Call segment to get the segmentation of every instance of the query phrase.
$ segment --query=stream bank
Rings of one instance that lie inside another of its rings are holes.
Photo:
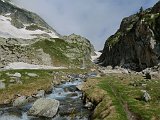
[[[60,85],[55,85],[52,90],[50,94],[46,94],[45,97],[47,99],[55,99],[59,101],[60,103],[59,109],[57,115],[52,118],[37,117],[33,116],[29,116],[27,113],[28,111],[32,106],[34,102],[30,102],[24,105],[25,106],[15,107],[9,106],[1,107],[0,110],[0,120],[46,120],[72,120],[70,119],[77,120],[89,120],[91,112],[91,111],[86,108],[85,107],[82,98],[82,92],[78,90],[76,86],[80,85],[89,75],[85,74],[87,75],[77,74],[78,75],[73,74],[75,75],[70,75],[71,78],[72,76],[72,80],[66,81],[61,81],[61,83],[57,83]]]

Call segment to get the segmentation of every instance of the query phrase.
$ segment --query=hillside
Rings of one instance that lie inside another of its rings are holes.
[[[64,36],[64,37],[59,34],[51,27],[41,18],[37,15],[36,14],[21,8],[17,7],[11,3],[7,1],[4,1],[0,0],[0,57],[0,68],[2,68],[6,66],[11,63],[20,62],[37,65],[57,66],[72,67],[82,67],[86,64],[89,66],[91,63],[91,54],[95,53],[94,52],[94,49],[90,42],[85,38],[78,35],[73,34],[69,36]]]
[[[160,0],[154,7],[146,10],[141,9],[137,14],[135,14],[123,19],[121,23],[120,27],[116,33],[107,39],[105,44],[104,47],[103,52],[100,58],[99,57],[99,62],[102,66],[106,66],[110,65],[114,67],[117,66],[121,66],[125,68],[128,68],[133,70],[140,71],[143,69],[157,65],[160,61]]]

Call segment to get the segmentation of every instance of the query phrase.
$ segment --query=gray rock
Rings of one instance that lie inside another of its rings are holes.
[[[0,89],[5,89],[6,87],[5,83],[4,83],[2,79],[0,82]]]
[[[4,63],[3,65],[1,61],[0,63],[0,68],[1,68],[5,67]]]
[[[67,95],[68,99],[69,98],[78,96],[78,93],[74,92]]]
[[[77,89],[81,91],[83,87],[83,84],[79,84],[81,85],[76,86]]]
[[[142,90],[143,94],[142,99],[147,102],[151,100],[151,96],[149,94],[146,90]]]
[[[38,77],[38,75],[34,73],[28,73],[26,74],[30,77]]]
[[[112,70],[114,68],[111,66],[107,66],[106,69],[108,70]]]
[[[12,79],[8,82],[13,83],[17,82],[16,81]]]
[[[45,91],[43,90],[39,90],[36,95],[35,97],[37,98],[41,98],[45,96]]]
[[[21,76],[21,74],[17,72],[14,74],[13,73],[13,77],[17,77],[20,78]]]
[[[37,116],[50,117],[50,118],[56,115],[56,114],[58,110],[59,104],[60,104],[59,101],[58,101],[54,99],[49,99],[41,98],[35,101],[35,102],[28,112],[29,115]]]
[[[86,107],[88,109],[93,109],[93,104],[91,102],[87,102],[84,107]]]
[[[17,107],[25,105],[28,101],[26,97],[27,96],[22,96],[18,97],[18,98],[14,100],[13,105],[15,107]]]

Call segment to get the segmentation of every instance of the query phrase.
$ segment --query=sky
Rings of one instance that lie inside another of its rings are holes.
[[[96,50],[102,50],[104,46],[104,44],[108,37],[115,33],[119,27],[121,22],[123,18],[133,14],[139,11],[140,7],[143,6],[143,8],[148,8],[154,5],[158,0],[13,0],[17,5],[36,13],[40,16],[54,29],[60,34],[63,35],[69,35],[73,33],[80,35],[89,39],[94,46]]]

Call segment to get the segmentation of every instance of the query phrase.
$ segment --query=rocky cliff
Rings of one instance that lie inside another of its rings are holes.
[[[148,67],[151,67],[158,64],[160,61],[160,0],[154,7],[146,10],[141,9],[137,14],[135,14],[123,19],[121,23],[120,27],[116,33],[108,38],[104,46],[103,52],[99,59],[99,63],[104,66],[112,65],[113,67],[117,66],[121,66],[127,68],[129,68],[135,70],[141,70]]]
[[[64,37],[59,34],[51,27],[47,24],[44,20],[34,13],[28,11],[21,8],[19,8],[14,5],[6,0],[0,0],[0,68],[4,67],[10,63],[17,62],[21,62],[38,65],[58,66],[73,67],[79,67],[84,65],[88,65],[91,63],[90,56],[94,53],[94,49],[90,42],[86,39],[85,38],[78,35],[73,34],[69,36],[64,36]]]

